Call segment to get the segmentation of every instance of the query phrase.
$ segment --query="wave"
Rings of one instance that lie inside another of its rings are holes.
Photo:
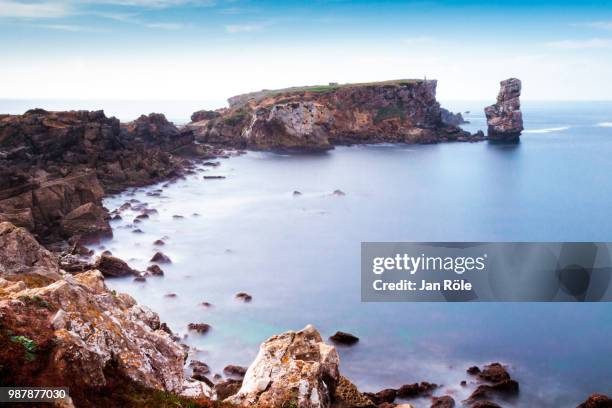
[[[602,122],[600,123],[599,123],[595,126],[602,127],[612,127],[612,122]]]
[[[561,127],[535,129],[525,130],[524,133],[534,133],[538,134],[555,132],[564,131],[570,129],[570,127],[568,126],[563,126]]]

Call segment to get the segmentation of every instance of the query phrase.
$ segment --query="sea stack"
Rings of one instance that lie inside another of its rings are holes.
[[[523,126],[522,114],[520,108],[521,81],[516,78],[511,78],[500,82],[500,91],[498,95],[496,104],[486,107],[485,111],[488,127],[488,135],[489,141],[496,142],[501,142],[514,143],[518,142]]]

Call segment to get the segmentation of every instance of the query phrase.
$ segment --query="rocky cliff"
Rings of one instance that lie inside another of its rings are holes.
[[[185,350],[164,329],[157,314],[139,304],[130,296],[109,291],[100,272],[92,270],[72,276],[59,269],[55,256],[39,245],[25,229],[3,222],[0,229],[0,386],[56,386],[69,387],[73,402],[66,401],[68,407],[72,402],[80,407],[102,407],[101,401],[120,401],[120,395],[112,395],[112,390],[120,384],[133,383],[135,387],[185,395],[207,401],[210,390],[206,384],[196,381],[187,381],[184,375]]]
[[[522,113],[520,109],[521,81],[515,78],[511,78],[500,82],[500,91],[497,97],[497,102],[493,105],[486,107],[485,111],[488,127],[488,137],[491,142],[518,142],[520,135],[523,130],[523,124]]]
[[[109,118],[101,111],[50,112],[35,108],[22,115],[0,115],[0,221],[9,221],[26,228],[47,241],[94,233],[111,234],[105,212],[100,206],[104,193],[117,192],[128,186],[138,186],[177,176],[185,165],[181,156],[213,157],[214,153],[204,146],[197,144],[191,131],[178,129],[161,114],[142,115],[137,121],[122,125],[116,118]]]
[[[471,135],[454,125],[443,122],[441,108],[436,99],[437,80],[400,80],[394,81],[359,84],[318,86],[259,92],[229,98],[229,108],[216,111],[202,111],[192,114],[192,121],[187,127],[195,132],[197,140],[207,143],[253,149],[289,151],[319,151],[331,149],[334,145],[345,144],[392,142],[411,143],[433,143],[456,140],[482,140],[482,135]]]

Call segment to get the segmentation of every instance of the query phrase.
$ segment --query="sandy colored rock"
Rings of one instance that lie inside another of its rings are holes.
[[[336,388],[340,380],[338,368],[339,362],[339,357],[334,347],[324,343],[319,333],[313,326],[309,325],[297,332],[290,331],[270,338],[263,343],[256,358],[247,371],[239,392],[225,401],[246,407],[255,405],[276,407],[281,406],[291,406],[308,408],[323,407],[329,407],[334,397]]]

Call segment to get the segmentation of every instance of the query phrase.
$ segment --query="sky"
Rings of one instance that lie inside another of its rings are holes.
[[[438,98],[446,100],[492,100],[498,92],[500,79],[518,76],[523,82],[523,98],[534,100],[612,100],[612,0],[557,1],[519,0],[420,1],[312,0],[308,1],[198,0],[0,0],[0,98],[39,99],[222,100],[236,94],[263,89],[319,84],[361,82],[405,78],[438,79]]]

